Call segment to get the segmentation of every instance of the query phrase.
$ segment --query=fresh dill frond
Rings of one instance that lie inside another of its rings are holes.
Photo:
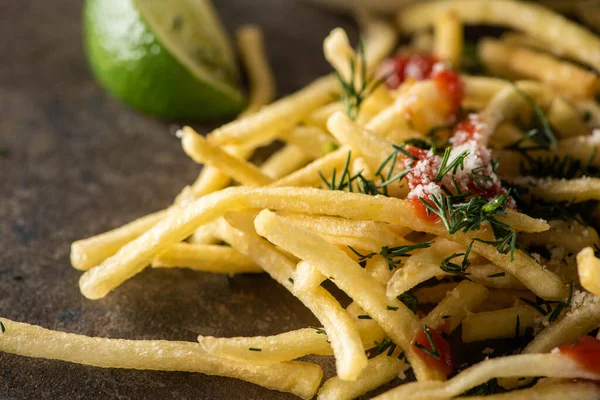
[[[374,74],[367,76],[364,40],[360,37],[359,44],[359,51],[355,58],[349,58],[350,72],[350,76],[347,81],[336,71],[336,76],[341,87],[341,101],[349,118],[354,121],[357,118],[361,105],[387,78],[387,75],[376,79]],[[359,67],[360,69],[357,75],[357,62],[360,63]]]
[[[437,173],[433,179],[433,182],[437,182],[441,181],[443,177],[451,171],[453,175],[457,173],[458,169],[464,169],[464,162],[465,158],[470,154],[466,150],[461,153],[451,161],[449,163],[449,160],[452,149],[451,147],[447,147],[444,153],[440,167]]]
[[[426,324],[423,329],[428,341],[431,348],[428,348],[422,344],[418,342],[414,342],[413,345],[419,349],[424,353],[429,355],[435,359],[439,360],[441,356],[439,351],[434,341],[429,327]]]
[[[398,299],[414,313],[416,313],[418,306],[419,303],[417,297],[412,294],[408,292],[405,292],[397,297]]]
[[[352,247],[348,246],[351,251],[359,257],[359,262],[361,262],[369,259],[376,255],[380,255],[387,263],[389,270],[393,270],[398,267],[401,258],[410,256],[413,250],[427,248],[431,246],[432,242],[424,242],[412,245],[404,245],[393,247],[383,246],[379,253],[373,252],[363,254]]]
[[[537,119],[537,125],[529,131],[524,139],[532,139],[540,148],[548,150],[556,147],[558,143],[555,134],[547,117],[546,117],[541,109],[529,95],[512,82],[510,82],[516,93],[523,98],[532,109]],[[519,147],[520,143],[518,143],[516,147]]]

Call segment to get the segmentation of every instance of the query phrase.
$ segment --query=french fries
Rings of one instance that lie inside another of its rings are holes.
[[[322,370],[318,365],[300,362],[291,362],[266,365],[260,365],[217,358],[204,351],[198,343],[157,340],[132,340],[97,338],[48,330],[37,326],[12,321],[1,318],[5,330],[0,337],[0,351],[31,357],[59,360],[105,368],[118,368],[198,372],[210,375],[226,376],[244,380],[271,389],[292,393],[305,399],[313,398],[322,379]]]
[[[263,269],[258,266],[241,254],[229,247],[216,245],[202,245],[194,244],[180,243],[161,253],[152,261],[152,267],[159,268],[185,267],[199,271],[223,273],[229,274],[248,273],[263,273]]]
[[[558,353],[556,354],[529,354],[508,356],[485,360],[465,370],[446,382],[415,382],[402,385],[374,398],[378,400],[397,399],[405,399],[408,395],[412,399],[450,399],[495,377],[525,377],[544,376],[556,378],[581,378],[599,380],[598,376],[581,367],[577,362],[565,355]]]
[[[595,256],[593,248],[587,247],[577,254],[577,264],[579,277],[581,285],[587,290],[597,296],[600,296],[600,260]]]
[[[517,306],[510,308],[500,310],[477,313],[467,316],[463,322],[462,331],[462,339],[464,343],[467,343],[489,339],[494,339],[516,337],[524,335],[527,328],[532,328],[536,318],[540,315],[537,310],[529,306]]]
[[[319,268],[324,275],[333,278],[335,284],[356,300],[359,305],[372,317],[405,352],[417,376],[422,379],[440,379],[439,371],[431,369],[414,351],[411,341],[422,326],[411,311],[398,300],[386,298],[382,290],[378,289],[378,284],[362,270],[362,268],[343,253],[335,248],[322,242],[319,237],[290,223],[285,221],[271,212],[264,210],[256,217],[255,226],[258,233],[272,242],[304,260],[310,262]]]

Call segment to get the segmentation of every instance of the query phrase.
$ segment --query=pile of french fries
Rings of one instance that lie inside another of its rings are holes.
[[[596,229],[562,221],[544,221],[510,210],[500,218],[530,244],[562,246],[578,258],[570,273],[579,276],[574,288],[569,286],[569,274],[517,249],[513,255],[500,253],[489,241],[493,236],[490,228],[450,234],[442,224],[416,218],[401,179],[387,186],[387,197],[334,189],[342,170],[372,178],[397,143],[423,136],[442,121],[439,90],[431,80],[407,81],[394,91],[379,85],[363,102],[354,120],[344,113],[338,80],[333,74],[318,79],[296,93],[271,103],[275,90],[259,28],[242,27],[237,38],[250,81],[249,107],[239,118],[203,136],[186,126],[178,132],[184,152],[194,161],[205,166],[196,181],[184,189],[171,206],[103,234],[74,242],[71,253],[72,266],[84,272],[80,280],[81,293],[89,299],[101,299],[146,268],[184,267],[218,274],[267,273],[303,303],[323,325],[265,337],[198,337],[199,343],[95,338],[49,330],[1,318],[0,351],[103,367],[187,371],[232,377],[308,399],[350,399],[364,394],[412,370],[417,381],[401,385],[377,397],[384,399],[451,399],[494,378],[505,388],[518,388],[534,378],[544,377],[531,387],[489,398],[516,399],[557,398],[598,399],[600,377],[566,355],[551,350],[600,328],[600,262],[592,249],[600,243]],[[600,125],[600,107],[596,101],[600,63],[600,38],[541,5],[511,0],[445,0],[416,4],[398,14],[398,28],[414,40],[400,52],[429,52],[459,69],[464,46],[464,24],[500,25],[515,30],[498,39],[481,39],[477,52],[487,70],[500,77],[461,75],[464,93],[463,106],[478,113],[489,130],[488,144],[500,161],[499,175],[505,180],[527,186],[535,196],[550,201],[600,200],[600,178],[563,179],[520,177],[521,155],[503,148],[524,135],[515,120],[530,118],[533,109],[515,89],[527,94],[546,113],[559,139],[552,155],[569,156],[600,167],[599,141],[591,127]],[[533,306],[537,298],[558,302],[573,297],[551,323],[546,324],[519,354],[492,358],[471,366],[448,379],[414,350],[413,338],[426,327],[445,330],[449,334],[461,326],[463,343],[511,337],[521,335],[538,324],[541,317]],[[395,50],[399,33],[392,24],[376,19],[364,20],[365,65],[347,63],[358,58],[343,30],[336,28],[324,42],[324,54],[341,79],[361,85],[362,67],[372,73]],[[459,278],[439,268],[450,255],[463,252],[473,242],[468,275]],[[414,244],[416,235],[432,243],[413,252],[392,269],[380,251]],[[335,356],[337,375],[323,383],[320,365],[294,360],[310,354]],[[284,146],[259,166],[249,161],[254,150],[278,140]],[[320,284],[328,279],[354,300],[346,309]],[[432,304],[430,313],[414,312],[400,297],[408,293],[421,304]],[[383,173],[392,176],[405,168],[398,162]],[[379,354],[371,356],[382,343],[391,344]]]

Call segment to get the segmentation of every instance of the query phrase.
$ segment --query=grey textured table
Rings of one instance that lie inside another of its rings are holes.
[[[97,234],[168,205],[181,188],[194,179],[200,169],[184,155],[177,140],[172,136],[173,125],[137,114],[108,96],[92,79],[83,55],[80,24],[81,0],[4,0],[0,2],[0,146],[8,150],[7,156],[0,159],[0,316],[63,331],[113,338],[194,340],[198,334],[225,336],[240,335],[268,335],[317,323],[300,303],[265,276],[239,276],[229,287],[225,277],[186,270],[146,270],[100,301],[87,300],[78,291],[79,272],[69,265],[69,245],[73,240]],[[0,399],[126,399],[293,398],[285,395],[231,379],[187,373],[109,370],[53,361],[26,358],[0,353]],[[258,23],[265,28],[269,55],[277,76],[279,94],[290,93],[329,70],[321,55],[322,40],[335,25],[352,26],[349,20],[291,0],[216,0],[216,5],[230,31],[244,22]],[[331,362],[324,362],[326,373],[331,374]]]

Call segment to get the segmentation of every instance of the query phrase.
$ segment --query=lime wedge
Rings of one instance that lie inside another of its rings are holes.
[[[210,1],[204,0],[86,0],[84,8],[84,33],[85,45],[89,61],[96,78],[115,96],[136,109],[157,116],[170,119],[213,119],[231,116],[240,111],[244,104],[244,98],[239,88],[239,74],[234,54],[227,36]]]

